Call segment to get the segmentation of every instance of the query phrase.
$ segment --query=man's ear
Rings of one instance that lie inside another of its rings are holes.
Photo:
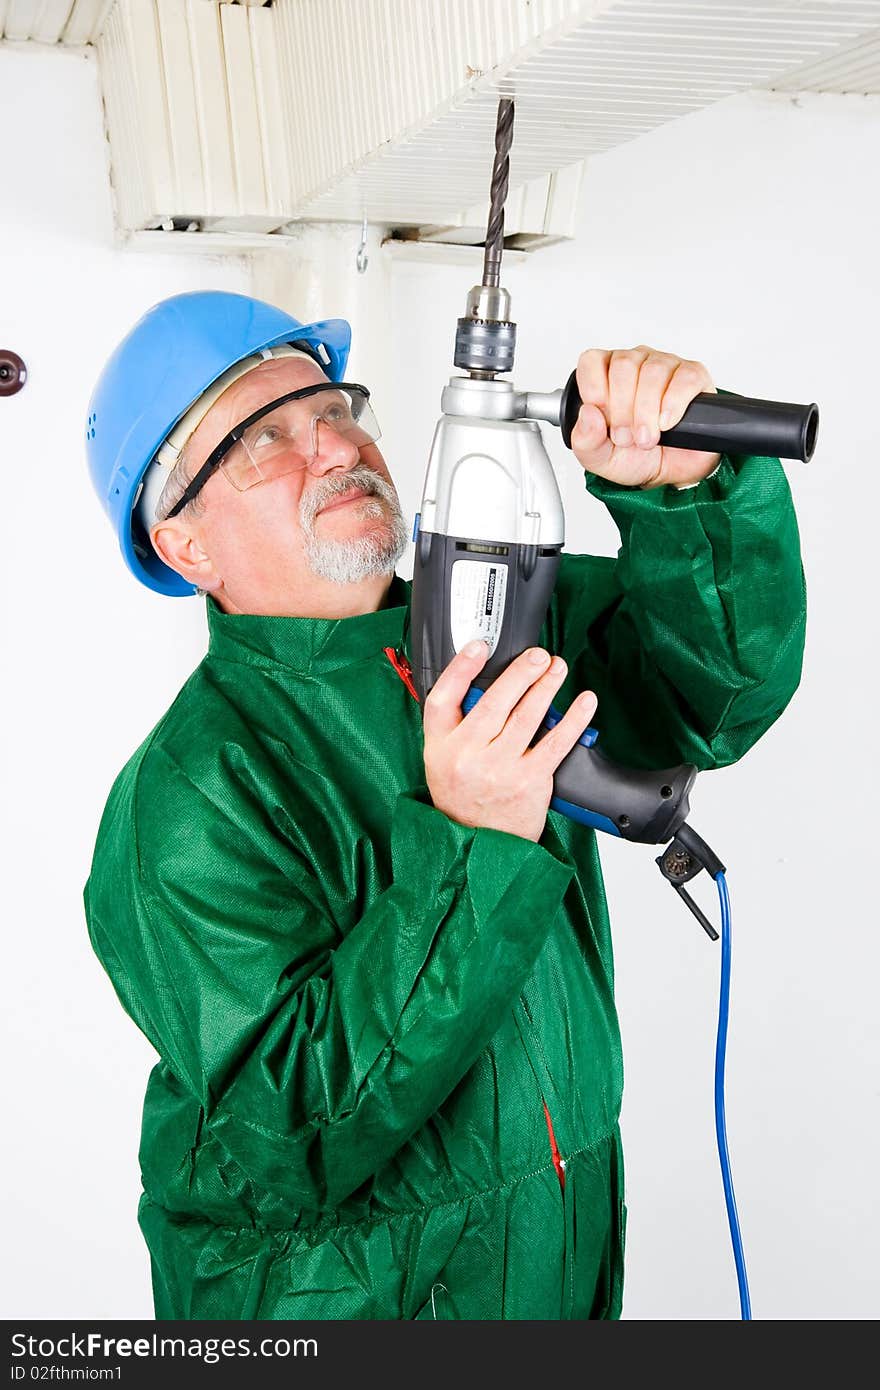
[[[207,593],[217,590],[222,584],[222,579],[215,571],[213,562],[187,522],[174,518],[156,523],[150,529],[150,539],[157,553],[166,564],[190,583]]]

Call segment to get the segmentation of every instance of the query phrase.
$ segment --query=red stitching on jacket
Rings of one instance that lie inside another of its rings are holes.
[[[382,649],[397,673],[417,702],[419,701],[418,693],[412,681],[412,669],[406,657],[399,655],[393,647],[387,647]]]
[[[548,1108],[544,1101],[544,1111],[550,1142],[553,1163],[560,1183],[560,1187],[564,1190],[565,1182],[565,1162],[560,1156]]]

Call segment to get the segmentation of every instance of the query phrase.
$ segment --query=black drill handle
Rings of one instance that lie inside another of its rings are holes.
[[[819,413],[816,402],[806,405],[725,394],[701,393],[694,398],[677,425],[660,433],[660,445],[700,451],[755,455],[809,461],[816,447]],[[582,403],[577,384],[576,372],[572,372],[564,389],[560,404],[560,427],[565,446],[571,449],[571,435]]]
[[[607,759],[595,748],[579,742],[557,767],[554,777],[551,807],[577,821],[628,840],[651,844],[663,843],[670,839],[685,821],[689,812],[689,795],[697,775],[697,768],[689,764],[658,770],[638,770],[622,766]]]

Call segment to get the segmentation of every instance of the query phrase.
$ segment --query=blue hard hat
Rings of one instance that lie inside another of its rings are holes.
[[[350,324],[339,318],[304,324],[273,305],[248,296],[222,291],[200,291],[173,296],[152,307],[124,338],[106,363],[89,401],[86,440],[88,463],[93,485],[117,533],[124,560],[137,579],[155,591],[172,596],[189,595],[197,590],[158,557],[135,513],[141,481],[152,460],[178,420],[223,373],[248,356],[264,349],[290,343],[314,354],[330,380],[342,380],[351,339]]]

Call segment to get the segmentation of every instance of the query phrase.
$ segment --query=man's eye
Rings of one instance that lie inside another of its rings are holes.
[[[256,434],[252,443],[252,448],[257,449],[266,447],[277,442],[281,435],[280,429],[276,426],[263,426]]]
[[[350,412],[345,406],[339,405],[335,405],[327,408],[323,417],[328,424],[335,426],[354,423]]]

